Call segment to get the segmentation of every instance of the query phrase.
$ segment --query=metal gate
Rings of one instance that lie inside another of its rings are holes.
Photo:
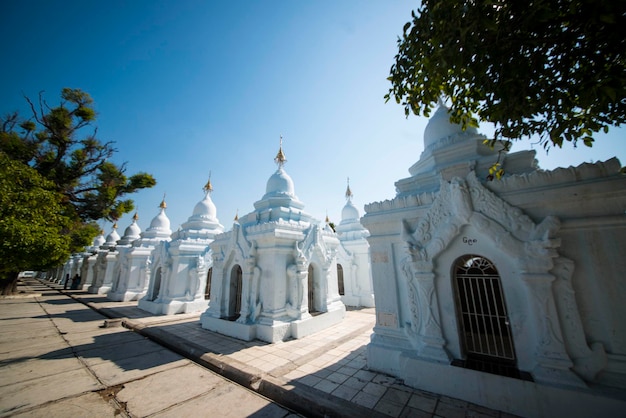
[[[213,267],[210,267],[207,274],[205,289],[204,294],[204,299],[206,300],[210,300],[211,290],[211,285],[212,277]]]
[[[228,318],[233,321],[237,319],[240,315],[242,300],[242,270],[239,265],[235,265],[231,271],[230,283],[229,302],[229,307]]]
[[[338,292],[341,296],[345,295],[344,283],[344,279],[343,268],[341,264],[337,264],[337,268],[338,286]]]
[[[310,314],[314,314],[318,312],[317,305],[317,299],[315,290],[315,274],[313,265],[310,264],[308,270],[308,309]]]
[[[455,262],[454,271],[456,292],[457,310],[459,314],[460,332],[464,350],[469,361],[515,365],[515,351],[503,293],[498,272],[494,265],[488,259],[475,255],[467,255],[460,258]]]

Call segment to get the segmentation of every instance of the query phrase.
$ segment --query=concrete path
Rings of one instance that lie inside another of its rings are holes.
[[[164,316],[154,316],[137,308],[137,302],[112,302],[102,295],[89,294],[83,291],[63,291],[61,286],[44,282],[29,282],[32,290],[43,294],[30,302],[5,300],[0,302],[0,319],[1,323],[0,355],[5,356],[5,325],[16,331],[16,339],[29,346],[19,334],[37,333],[35,350],[25,361],[11,348],[9,363],[0,358],[5,370],[33,360],[50,377],[60,369],[67,373],[72,372],[58,363],[52,364],[49,358],[79,362],[82,367],[73,367],[88,375],[78,373],[57,381],[58,391],[66,390],[72,394],[51,392],[43,401],[33,400],[50,384],[34,375],[31,386],[34,398],[24,394],[23,408],[40,409],[39,405],[49,402],[50,406],[61,404],[68,398],[76,400],[93,416],[91,404],[81,398],[110,408],[103,416],[110,416],[118,410],[130,416],[174,415],[179,416],[234,416],[275,417],[290,416],[288,411],[268,402],[267,397],[304,416],[317,417],[483,417],[508,418],[513,416],[455,399],[409,388],[393,377],[369,371],[366,366],[366,350],[375,320],[374,309],[349,310],[343,322],[326,330],[301,339],[272,344],[259,341],[245,342],[202,329],[199,320],[200,313]],[[3,370],[0,385],[0,410],[5,412],[19,403],[5,396],[20,378],[8,376]],[[244,395],[236,394],[224,377],[239,384],[238,389],[250,397],[255,391],[266,404],[261,406],[251,401],[251,410],[243,409]],[[96,328],[104,323],[102,315],[109,317],[108,324],[126,327]],[[44,319],[54,324],[54,330],[34,319]],[[5,317],[13,304],[20,312]]]
[[[0,300],[0,416],[29,417],[243,417],[294,417],[298,415],[260,395],[234,383],[137,333],[120,326],[103,328],[105,317],[82,303],[39,283],[30,281],[28,288],[20,285],[20,289],[28,292],[21,297]]]

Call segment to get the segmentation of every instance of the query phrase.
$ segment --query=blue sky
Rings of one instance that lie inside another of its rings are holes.
[[[0,112],[27,111],[23,95],[35,98],[42,89],[50,104],[56,104],[62,87],[81,88],[95,98],[99,139],[116,142],[116,162],[127,162],[127,174],[143,171],[154,174],[158,185],[131,196],[137,205],[142,231],[149,225],[165,192],[173,231],[185,222],[203,196],[202,188],[210,172],[218,218],[228,231],[235,215],[248,213],[265,192],[266,182],[276,169],[273,159],[283,135],[283,148],[288,160],[285,169],[294,181],[296,193],[307,211],[322,221],[326,215],[338,224],[343,206],[347,177],[362,215],[364,204],[395,197],[394,182],[409,175],[408,168],[420,158],[425,117],[405,117],[401,105],[383,102],[389,87],[387,77],[396,52],[396,40],[417,2],[394,0],[239,1],[141,0],[117,1],[55,1],[7,0],[0,1],[0,37],[3,41],[4,72],[0,78]],[[565,146],[563,150],[536,151],[541,168],[548,169],[617,157],[626,164],[623,127],[598,136],[595,148]],[[120,235],[130,223],[132,213],[119,220]],[[531,140],[518,143],[513,150],[531,148]],[[482,126],[480,132],[490,135],[489,127]],[[102,224],[108,234],[112,225]]]

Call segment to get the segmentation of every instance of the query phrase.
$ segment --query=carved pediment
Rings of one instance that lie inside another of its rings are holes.
[[[518,208],[512,206],[486,188],[476,177],[475,172],[470,172],[465,179],[457,177],[449,181],[442,180],[439,192],[425,216],[413,220],[404,219],[402,227],[402,238],[407,244],[408,250],[413,262],[430,263],[440,252],[444,250],[457,235],[462,226],[471,224],[491,236],[501,249],[510,253],[518,259],[534,260],[543,259],[542,265],[551,265],[551,258],[558,256],[555,250],[561,242],[553,238],[561,225],[556,217],[547,217],[541,224],[536,224]]]

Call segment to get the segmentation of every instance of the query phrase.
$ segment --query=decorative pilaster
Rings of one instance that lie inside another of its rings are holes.
[[[221,302],[223,298],[222,294],[224,275],[223,268],[224,262],[223,258],[214,253],[213,254],[213,274],[211,284],[211,297],[208,308],[206,312],[207,315],[216,318],[220,318],[222,315],[222,307]]]
[[[538,381],[547,383],[583,387],[587,386],[571,370],[573,365],[565,349],[555,303],[552,293],[552,283],[555,278],[552,274],[534,273],[522,273],[522,280],[527,284],[528,294],[528,313],[533,316],[536,327],[535,357],[537,365],[532,372],[533,377]]]
[[[441,324],[439,316],[438,298],[435,289],[435,276],[432,272],[416,271],[417,264],[412,267],[412,279],[408,284],[412,307],[413,319],[414,323],[412,328],[416,333],[417,341],[417,348],[419,356],[432,361],[447,363],[450,361],[450,357],[444,348],[445,342],[441,328]]]

